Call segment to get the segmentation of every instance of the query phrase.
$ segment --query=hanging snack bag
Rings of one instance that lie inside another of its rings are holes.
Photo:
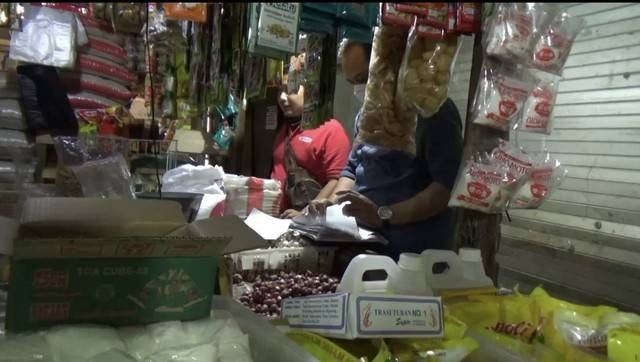
[[[409,28],[411,27],[415,19],[415,15],[410,12],[405,11],[401,10],[402,8],[401,4],[391,3],[383,3],[382,8],[382,21],[384,25],[390,25]]]
[[[551,23],[541,35],[535,46],[532,58],[532,65],[538,69],[557,75],[562,75],[563,69],[569,55],[575,39],[584,25],[585,21],[581,18],[571,16],[564,11],[555,17]]]
[[[545,153],[542,160],[534,164],[530,174],[527,179],[518,189],[510,200],[509,207],[516,209],[529,209],[538,208],[552,194],[554,190],[558,188],[568,173],[565,167],[562,168],[559,161],[551,158],[549,154]]]
[[[202,23],[206,22],[207,18],[207,3],[166,3],[163,5],[165,10],[167,18],[183,20],[189,20]]]
[[[458,175],[451,198],[448,204],[451,207],[460,207],[474,210],[486,213],[492,213],[501,212],[506,199],[504,189],[514,184],[514,179],[509,177],[507,168],[494,162],[477,162],[473,160],[469,160]]]
[[[363,142],[388,148],[402,150],[415,154],[415,110],[412,118],[408,101],[400,104],[401,115],[396,115],[396,93],[398,72],[402,62],[403,53],[399,46],[406,44],[407,30],[401,27],[389,25],[381,25],[375,29],[366,92],[361,115],[360,129],[357,142]]]
[[[455,8],[456,19],[455,28],[456,31],[463,34],[475,34],[480,32],[481,24],[481,11],[482,3],[457,3],[454,5],[450,3],[450,7]]]
[[[533,89],[534,82],[528,75],[528,73],[516,70],[509,70],[505,67],[499,66],[496,62],[486,61],[483,65],[473,106],[474,108],[473,123],[491,127],[503,131],[508,131],[511,123],[521,111],[527,98]]]
[[[502,189],[503,197],[495,206],[496,209],[501,210],[505,208],[507,202],[512,196],[521,184],[527,180],[533,166],[533,161],[529,156],[516,146],[504,140],[500,139],[497,147],[491,153],[492,160],[498,165],[508,170],[507,173],[508,184],[505,184]]]
[[[523,132],[539,133],[549,135],[552,130],[552,117],[558,89],[558,79],[548,78],[538,78],[534,89],[525,102],[524,108],[520,122],[515,127]]]
[[[401,69],[399,73],[398,96],[413,104],[419,114],[423,117],[428,117],[436,113],[447,98],[449,83],[459,46],[458,38],[454,36],[445,36],[444,31],[416,21],[416,25],[412,27],[409,35]]]
[[[527,64],[533,53],[533,48],[536,37],[540,30],[540,26],[544,24],[547,14],[543,9],[543,3],[499,3],[496,8],[489,22],[489,28],[485,42],[486,51],[488,55],[497,57],[505,61]]]
[[[422,19],[421,19],[424,24],[440,29],[446,29],[448,21],[448,14],[449,10],[448,3],[444,2],[431,2],[425,4],[428,8],[428,12],[426,16]]]

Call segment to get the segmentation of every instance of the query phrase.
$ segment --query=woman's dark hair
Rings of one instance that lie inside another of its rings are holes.
[[[341,63],[344,56],[352,47],[357,46],[361,46],[364,51],[367,59],[370,59],[372,48],[371,44],[359,42],[354,40],[348,39],[344,39],[341,43],[338,51],[339,57],[339,62]]]

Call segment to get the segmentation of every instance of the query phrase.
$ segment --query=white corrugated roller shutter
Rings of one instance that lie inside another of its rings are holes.
[[[539,151],[544,145],[568,167],[569,177],[540,210],[515,210],[510,212],[512,222],[504,221],[502,229],[503,238],[498,258],[502,280],[508,283],[518,281],[525,285],[543,283],[546,287],[570,298],[594,303],[605,302],[640,311],[640,181],[640,3],[584,3],[571,6],[567,12],[584,18],[588,23],[574,45],[561,81],[554,116],[553,135],[545,137],[527,133],[511,134],[511,138],[530,151]],[[471,54],[461,51],[451,89],[451,96],[462,111],[466,106]]]

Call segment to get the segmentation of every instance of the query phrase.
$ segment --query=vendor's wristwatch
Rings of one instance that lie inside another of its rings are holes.
[[[384,228],[388,228],[390,225],[390,221],[393,216],[393,212],[389,207],[383,206],[378,208],[377,212],[378,216],[381,220]]]

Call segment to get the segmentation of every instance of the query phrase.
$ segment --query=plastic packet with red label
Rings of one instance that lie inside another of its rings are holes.
[[[403,11],[398,8],[399,4],[391,3],[383,3],[382,8],[382,22],[384,25],[397,26],[408,28],[410,28],[413,24],[416,16],[412,13]]]
[[[509,202],[509,208],[518,209],[531,209],[538,208],[544,201],[548,199],[551,195],[560,185],[566,177],[568,172],[566,168],[562,167],[559,161],[551,157],[550,153],[546,152],[541,155],[539,160],[535,162],[528,177],[514,193]]]
[[[523,182],[528,178],[533,166],[533,161],[531,157],[519,148],[505,140],[499,139],[498,146],[494,148],[491,154],[492,161],[498,165],[505,167],[508,171],[507,175],[510,183],[503,188],[503,192],[505,196],[504,202],[506,202]],[[502,207],[505,205],[496,205]]]
[[[473,123],[491,127],[503,131],[508,131],[513,121],[517,119],[517,115],[521,112],[526,101],[533,89],[535,81],[528,72],[518,66],[514,67],[509,67],[490,60],[486,60],[482,68],[473,105]]]
[[[581,18],[571,16],[565,12],[561,12],[551,22],[551,23],[540,36],[534,48],[531,65],[538,69],[557,75],[561,75],[575,39],[584,25],[585,21]]]
[[[455,9],[456,20],[455,27],[457,32],[465,34],[472,34],[479,33],[481,26],[481,11],[482,3],[457,3],[454,5],[450,3],[449,5]]]
[[[559,80],[552,76],[545,76],[541,74],[537,76],[536,85],[524,104],[522,115],[520,120],[515,126],[516,129],[526,132],[546,134],[547,135],[551,134],[552,128],[553,111],[557,95]]]
[[[445,29],[447,28],[449,8],[448,3],[442,2],[435,2],[431,3],[426,3],[428,10],[427,14],[421,21],[426,24],[439,29]]]
[[[493,161],[493,157],[486,155],[483,160],[477,161],[472,159],[467,162],[458,174],[448,206],[453,207],[460,207],[474,210],[486,213],[501,213],[504,209],[504,205],[515,188],[518,181],[509,176],[508,168],[503,165]]]
[[[498,3],[489,21],[487,35],[484,39],[487,54],[509,62],[518,62],[522,64],[528,64],[532,56],[536,39],[542,28],[548,21],[550,14],[544,10],[544,3]]]
[[[397,10],[405,13],[414,14],[423,17],[427,16],[429,13],[429,3],[395,3],[394,6]]]
[[[416,111],[423,117],[428,117],[436,113],[447,98],[449,82],[459,47],[459,42],[457,36],[444,36],[446,31],[418,22],[411,28],[401,68],[399,72],[397,97],[415,107]]]

